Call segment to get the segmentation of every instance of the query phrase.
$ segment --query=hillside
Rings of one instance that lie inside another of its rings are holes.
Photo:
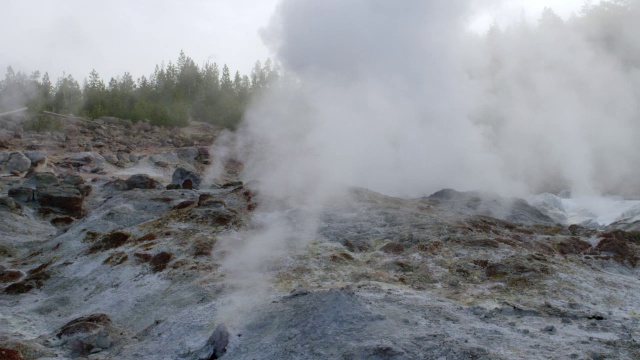
[[[0,330],[0,359],[82,358],[87,359],[533,359],[636,359],[640,357],[639,234],[607,227],[560,224],[548,207],[488,193],[444,190],[420,199],[393,198],[362,188],[349,188],[320,208],[295,207],[261,193],[257,182],[241,182],[242,164],[233,160],[224,164],[225,175],[215,180],[206,175],[217,154],[212,146],[220,130],[198,122],[181,129],[168,129],[110,118],[93,121],[62,119],[60,131],[41,133],[26,131],[20,118],[0,121]]]

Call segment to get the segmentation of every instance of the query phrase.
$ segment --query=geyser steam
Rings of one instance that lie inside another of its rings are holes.
[[[547,10],[538,25],[517,24],[505,30],[494,29],[486,36],[466,32],[471,10],[468,1],[420,0],[401,1],[341,0],[316,1],[284,0],[264,35],[286,71],[297,81],[298,88],[275,86],[253,105],[239,134],[240,149],[251,148],[244,155],[247,179],[261,179],[262,189],[274,195],[314,201],[341,184],[361,186],[392,195],[419,196],[444,188],[491,190],[510,194],[572,188],[575,192],[594,193],[602,192],[637,193],[640,157],[636,144],[640,130],[638,100],[640,93],[640,46],[632,37],[638,30],[637,6],[633,3],[624,15],[594,12],[565,22]],[[618,27],[612,32],[606,21]]]
[[[245,318],[230,319],[268,295],[273,266],[294,249],[314,240],[318,217],[326,201],[341,196],[344,185],[359,186],[390,195],[415,197],[427,195],[443,188],[495,191],[502,195],[526,195],[532,192],[569,190],[588,195],[610,192],[626,195],[640,195],[640,152],[636,151],[640,132],[640,43],[634,40],[640,23],[636,4],[621,13],[595,11],[565,22],[546,10],[538,26],[520,22],[504,30],[494,28],[485,36],[466,31],[473,10],[469,1],[431,0],[384,1],[380,0],[283,0],[265,36],[287,75],[255,100],[238,132],[219,139],[212,153],[219,156],[208,177],[221,176],[225,157],[240,158],[245,164],[243,180],[259,180],[251,186],[262,198],[258,213],[270,207],[283,211],[264,221],[265,228],[226,239],[232,253],[223,266],[231,286],[227,302],[219,312],[221,320],[237,328]],[[289,218],[286,212],[302,210],[302,218]]]

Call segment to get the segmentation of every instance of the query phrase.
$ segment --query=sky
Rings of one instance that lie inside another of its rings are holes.
[[[263,60],[271,55],[260,37],[260,29],[267,26],[279,0],[117,0],[105,1],[83,0],[4,0],[2,20],[0,26],[0,70],[12,65],[15,70],[31,73],[36,70],[47,71],[54,79],[66,72],[81,81],[94,69],[105,79],[129,72],[136,78],[142,75],[149,75],[156,64],[176,59],[182,49],[199,64],[209,61],[229,65],[232,71],[249,72],[256,60]],[[524,11],[533,18],[546,6],[552,7],[564,18],[582,6],[584,0],[512,0],[500,2],[495,0],[480,0],[485,10],[480,11],[469,27],[479,32],[495,20],[503,23]]]

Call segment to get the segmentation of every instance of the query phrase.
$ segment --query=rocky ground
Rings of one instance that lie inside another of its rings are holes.
[[[489,194],[444,190],[420,199],[393,198],[355,187],[320,209],[294,208],[262,196],[251,183],[244,184],[236,179],[242,164],[228,162],[226,177],[214,183],[202,177],[211,161],[209,148],[219,131],[200,123],[175,131],[113,119],[95,121],[65,120],[64,131],[43,134],[22,131],[19,121],[0,119],[0,268],[0,359],[217,359],[640,359],[640,274],[637,268],[640,235],[634,226],[636,214],[610,227],[563,224],[548,205]]]

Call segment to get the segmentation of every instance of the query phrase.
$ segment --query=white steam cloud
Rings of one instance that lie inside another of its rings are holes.
[[[446,187],[462,190],[479,189],[513,194],[569,188],[582,193],[603,193],[638,194],[640,153],[636,151],[640,128],[640,45],[633,37],[640,31],[636,4],[623,14],[605,10],[564,22],[547,10],[538,25],[516,24],[506,30],[492,29],[486,37],[466,31],[472,12],[478,10],[478,2],[434,0],[429,1],[335,0],[320,1],[283,0],[264,36],[287,73],[298,82],[298,86],[274,86],[249,110],[244,127],[238,132],[238,148],[245,150],[245,179],[260,179],[262,189],[273,195],[314,202],[343,184],[361,186],[392,195],[421,196]]]
[[[224,159],[240,159],[244,164],[243,180],[259,180],[251,186],[261,199],[256,218],[262,217],[264,227],[224,239],[230,253],[223,265],[230,291],[219,312],[220,319],[235,328],[243,325],[247,312],[270,293],[272,270],[296,249],[300,249],[315,238],[318,217],[326,200],[345,197],[344,185],[359,186],[390,195],[418,197],[446,188],[495,191],[503,195],[527,195],[532,192],[570,190],[583,196],[610,193],[640,196],[640,154],[637,143],[640,138],[640,43],[634,39],[640,28],[637,5],[622,12],[599,10],[565,22],[546,10],[539,24],[518,23],[506,29],[492,29],[486,36],[467,32],[469,20],[480,2],[440,0],[283,0],[265,36],[287,75],[253,102],[239,131],[222,136],[212,150],[218,158],[208,175],[210,179],[224,175]],[[287,215],[300,210],[299,218]]]

